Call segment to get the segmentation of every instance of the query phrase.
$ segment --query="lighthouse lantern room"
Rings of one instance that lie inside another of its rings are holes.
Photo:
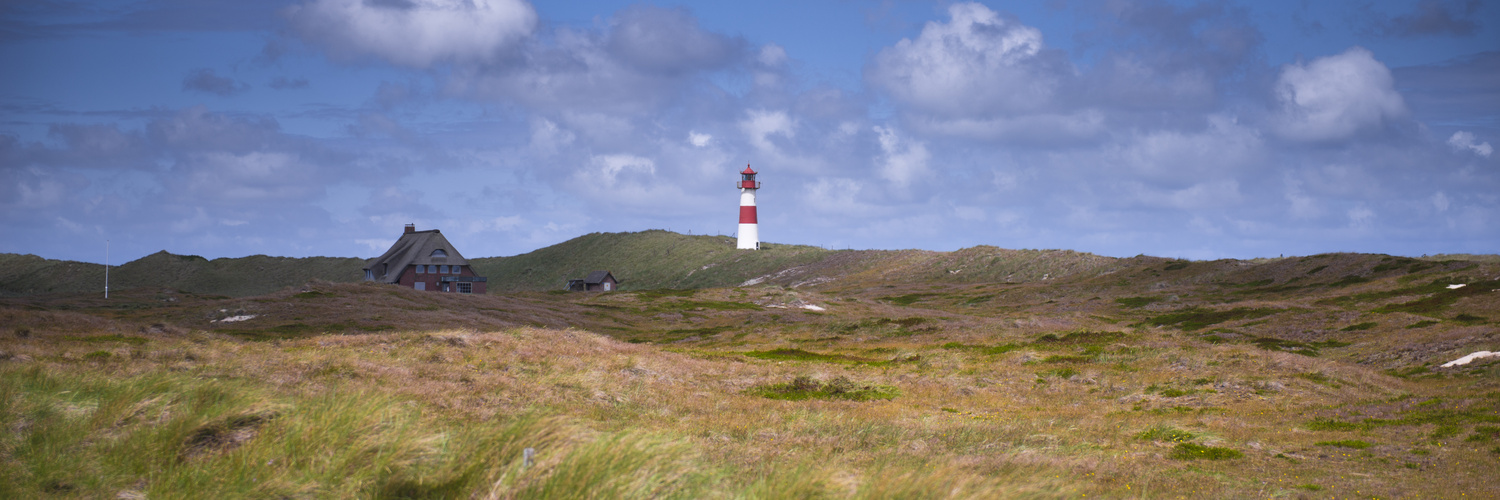
[[[760,246],[756,208],[756,192],[760,185],[755,179],[757,173],[748,165],[741,173],[741,180],[736,184],[740,192],[740,217],[739,221],[737,249],[747,249],[758,250]]]

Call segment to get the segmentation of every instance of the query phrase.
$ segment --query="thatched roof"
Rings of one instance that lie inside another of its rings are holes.
[[[461,255],[446,239],[438,229],[404,233],[386,253],[366,262],[365,271],[371,271],[376,281],[391,283],[398,281],[402,271],[411,265],[469,265]]]

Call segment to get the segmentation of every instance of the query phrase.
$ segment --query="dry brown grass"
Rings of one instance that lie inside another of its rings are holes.
[[[1499,350],[1494,323],[1464,324],[1446,319],[1460,313],[1500,319],[1494,296],[1458,300],[1436,325],[1408,330],[1422,315],[1370,313],[1381,304],[1318,301],[1403,286],[1395,275],[1350,288],[1322,287],[1290,296],[1234,294],[1244,288],[1182,285],[1146,289],[1113,285],[1116,276],[1065,283],[1016,285],[898,284],[892,287],[799,289],[765,286],[665,294],[450,296],[359,285],[312,284],[315,297],[297,298],[303,289],[252,299],[186,299],[147,308],[119,310],[82,305],[66,311],[45,300],[0,309],[5,367],[35,366],[117,379],[168,373],[253,384],[274,393],[310,399],[343,391],[375,391],[408,403],[454,426],[539,414],[566,421],[580,432],[615,433],[692,451],[685,460],[651,465],[665,479],[687,468],[721,468],[742,479],[719,485],[734,495],[776,497],[818,492],[838,497],[1292,497],[1318,495],[1411,498],[1451,495],[1500,496],[1495,443],[1465,440],[1478,426],[1500,421],[1500,362],[1429,374],[1414,371],[1475,350]],[[889,401],[774,400],[753,396],[746,389],[803,376],[894,386],[901,395]],[[290,322],[342,325],[337,334],[296,334],[277,341],[253,332],[215,333],[206,318],[240,308],[260,315],[266,328]],[[1212,325],[1200,330],[1138,326],[1143,319],[1189,308],[1275,308],[1287,312]],[[1245,456],[1221,461],[1170,459],[1174,443],[1140,439],[1141,431],[1159,427],[1181,429],[1198,445],[1234,449]],[[877,362],[765,360],[744,352],[795,349]],[[1326,343],[1318,357],[1263,349],[1248,340],[1260,337]],[[1039,338],[1087,331],[1112,333],[1099,341],[1047,342]],[[1135,310],[1113,299],[1145,295],[1175,297]],[[1287,259],[1273,262],[1295,275],[1321,264]],[[1373,443],[1359,451],[1317,444],[1349,440]],[[1377,323],[1369,330],[1339,331],[1358,320]],[[928,293],[907,306],[886,298]],[[1210,332],[1241,340],[1209,342]],[[827,308],[819,313],[797,308],[805,303]],[[361,333],[359,324],[390,329]]]

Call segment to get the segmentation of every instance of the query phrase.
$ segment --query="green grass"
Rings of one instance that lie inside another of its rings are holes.
[[[1039,337],[1030,345],[1037,347],[1078,346],[1100,345],[1117,341],[1126,337],[1123,332],[1081,330],[1065,333],[1060,336],[1053,334],[1045,334]]]
[[[899,389],[891,386],[863,384],[856,383],[843,376],[836,377],[825,382],[805,376],[798,376],[788,383],[760,385],[750,388],[746,393],[770,399],[790,401],[799,401],[811,399],[835,399],[855,401],[890,400],[900,395]]]
[[[1165,424],[1159,424],[1139,432],[1135,437],[1140,440],[1170,442],[1187,442],[1197,437],[1193,433]]]
[[[1500,427],[1483,425],[1478,425],[1473,428],[1473,433],[1464,441],[1471,442],[1479,442],[1500,440]]]
[[[175,255],[161,251],[121,265],[112,266],[109,272],[112,293],[140,289],[170,290],[177,294],[224,295],[239,297],[272,293],[290,286],[298,286],[313,280],[336,282],[355,282],[361,280],[364,259],[324,257],[290,258],[259,255],[208,260],[197,256]],[[0,296],[32,295],[48,293],[93,293],[104,280],[104,265],[45,259],[30,255],[0,254]],[[150,307],[164,305],[159,300]]]
[[[1078,370],[1071,368],[1059,368],[1055,369],[1037,372],[1037,376],[1043,378],[1049,378],[1068,379],[1079,374]]]
[[[1337,281],[1328,284],[1329,287],[1341,287],[1370,282],[1371,279],[1355,275],[1347,275]]]
[[[1454,317],[1453,320],[1467,325],[1480,324],[1487,322],[1487,318],[1463,313],[1465,314],[1460,314]]]
[[[677,312],[697,310],[731,311],[738,310],[748,310],[759,311],[764,309],[760,306],[752,303],[725,301],[711,301],[675,300],[671,301],[654,302],[646,309],[645,313],[654,314],[668,312]]]
[[[1116,302],[1125,307],[1134,309],[1144,307],[1150,304],[1161,301],[1162,297],[1150,297],[1142,296],[1140,297],[1128,297],[1115,299]]]
[[[798,349],[775,349],[764,351],[754,351],[743,353],[744,356],[760,359],[783,361],[795,361],[841,363],[874,364],[886,363],[890,360],[883,360],[842,355],[821,354]]]
[[[933,293],[913,293],[897,296],[892,296],[880,297],[878,300],[901,306],[908,306],[927,298],[942,295]]]
[[[1146,320],[1144,324],[1155,326],[1175,326],[1188,331],[1204,328],[1212,325],[1230,321],[1259,318],[1284,312],[1287,310],[1272,308],[1235,308],[1227,310],[1214,310],[1194,307],[1177,312],[1156,316]]]
[[[1395,304],[1384,305],[1373,310],[1374,312],[1385,313],[1404,312],[1428,316],[1437,316],[1461,298],[1482,295],[1492,289],[1500,288],[1500,280],[1494,280],[1470,282],[1463,287],[1455,289],[1449,289],[1446,285],[1453,284],[1455,280],[1451,278],[1444,278],[1414,289],[1403,289],[1415,292],[1429,292],[1431,296],[1416,300]]]
[[[1379,325],[1375,322],[1363,322],[1361,323],[1353,324],[1340,329],[1340,331],[1346,331],[1344,332],[1367,330],[1371,329]]]
[[[1435,320],[1423,320],[1412,324],[1405,327],[1407,329],[1414,329],[1423,328],[1441,323]]]
[[[939,346],[944,349],[963,350],[969,350],[978,352],[987,355],[998,355],[1018,350],[1024,346],[1018,344],[1012,343],[993,346],[973,345],[968,345],[955,342],[948,342]]]
[[[1365,449],[1370,448],[1373,444],[1360,440],[1340,440],[1336,441],[1321,441],[1316,443],[1316,445],[1348,448],[1357,449]]]
[[[1235,459],[1243,457],[1243,453],[1233,449],[1222,447],[1213,447],[1187,442],[1176,444],[1168,458],[1180,460],[1222,460]]]
[[[79,337],[69,336],[68,340],[90,343],[122,343],[132,345],[145,345],[149,340],[143,337],[127,336],[120,334],[103,335]]]

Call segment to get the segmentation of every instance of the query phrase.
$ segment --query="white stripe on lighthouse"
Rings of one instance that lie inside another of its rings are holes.
[[[740,199],[741,215],[738,231],[738,238],[737,249],[759,249],[758,224],[758,218],[756,212],[756,189],[741,188],[741,195]]]

